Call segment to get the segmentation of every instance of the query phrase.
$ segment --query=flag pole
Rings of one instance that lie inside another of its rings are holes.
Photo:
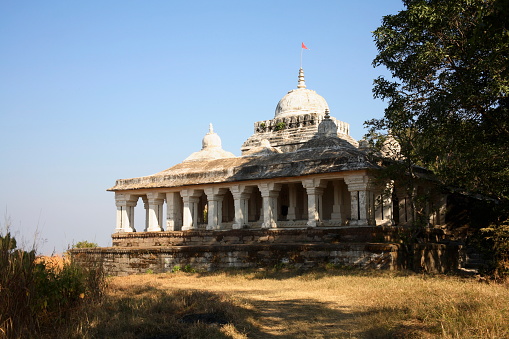
[[[302,70],[302,64],[303,52],[303,48],[301,48],[301,52],[300,55],[301,53],[300,58],[300,67]]]
[[[301,52],[300,63],[300,67],[302,70],[303,56],[303,51],[304,49],[308,49],[302,41],[301,46]]]

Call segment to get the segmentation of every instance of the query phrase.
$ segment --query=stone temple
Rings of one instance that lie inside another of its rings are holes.
[[[96,250],[95,255],[100,255],[106,267],[114,274],[126,274],[142,272],[148,269],[158,272],[171,271],[174,267],[188,265],[203,269],[238,267],[254,267],[282,263],[299,267],[312,267],[324,262],[344,265],[397,267],[398,245],[390,242],[390,230],[393,225],[403,225],[411,222],[412,218],[405,195],[397,192],[397,182],[392,195],[381,195],[386,186],[376,186],[372,174],[379,166],[369,161],[364,142],[359,143],[349,135],[349,124],[332,117],[325,99],[314,91],[306,88],[304,71],[300,68],[296,88],[288,92],[277,104],[273,119],[254,122],[254,133],[241,146],[242,155],[238,157],[222,148],[221,140],[210,125],[208,133],[203,138],[202,149],[192,154],[179,164],[149,176],[119,180],[108,190],[114,192],[117,211],[112,247]],[[430,225],[444,224],[444,197],[437,197],[437,204],[441,204],[430,219]],[[143,225],[136,225],[134,219],[135,206],[142,202],[145,209]]]

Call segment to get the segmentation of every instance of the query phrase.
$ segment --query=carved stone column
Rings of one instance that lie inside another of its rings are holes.
[[[175,192],[167,193],[166,194],[167,208],[167,212],[166,231],[176,231],[181,229],[182,225],[181,204],[180,197],[179,193]]]
[[[288,184],[289,192],[289,202],[287,219],[290,221],[295,221],[297,217],[297,206],[296,208],[297,202],[297,193],[296,184],[294,183],[290,183]]]
[[[311,227],[315,227],[320,225],[322,221],[321,219],[322,211],[322,197],[324,189],[326,183],[320,180],[316,179],[302,180],[303,187],[307,190],[306,191],[308,198],[308,217],[307,226]]]
[[[116,225],[115,232],[135,232],[134,223],[134,208],[137,204],[138,197],[129,194],[115,193],[115,197],[117,210]]]
[[[149,207],[148,198],[145,196],[143,196],[141,197],[144,204],[145,216],[144,231],[147,231],[149,227]]]
[[[258,185],[260,191],[263,199],[263,221],[262,228],[277,228],[276,215],[277,217],[277,199],[279,195],[279,191],[281,190],[281,184],[275,183],[263,183]]]
[[[196,229],[197,227],[197,207],[199,200],[200,195],[201,197],[201,191],[190,189],[185,189],[180,192],[181,196],[183,199],[183,224],[182,229],[183,231],[187,230]]]
[[[221,224],[222,218],[222,202],[227,189],[223,188],[218,188],[214,187],[212,188],[206,188],[204,191],[207,196],[208,206],[207,214],[208,216],[208,220],[206,230],[212,230],[219,229]]]
[[[233,229],[240,229],[247,223],[248,215],[248,204],[249,198],[254,187],[247,187],[244,185],[235,185],[230,188],[234,199],[234,205],[235,213],[234,222],[232,226]]]
[[[368,191],[369,178],[365,175],[355,175],[351,176],[345,177],[345,181],[351,194],[351,218],[350,225],[369,225],[369,220],[373,219],[370,216],[372,201],[372,193]]]
[[[333,181],[333,185],[334,189],[333,195],[334,199],[333,208],[331,215],[331,221],[341,224],[342,220],[342,213],[341,208],[342,200],[342,196],[340,188],[340,182],[338,181]]]
[[[152,232],[158,232],[162,230],[161,225],[162,227],[163,211],[163,207],[165,195],[164,193],[155,192],[151,192],[147,194],[148,204],[148,224],[147,231]]]

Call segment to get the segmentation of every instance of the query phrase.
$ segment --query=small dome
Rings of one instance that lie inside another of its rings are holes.
[[[301,68],[299,72],[299,77],[298,88],[290,91],[279,101],[275,111],[275,118],[300,114],[315,113],[324,114],[326,109],[329,109],[328,105],[324,98],[312,90],[306,89],[303,69]]]
[[[323,121],[319,124],[318,129],[318,134],[322,136],[328,136],[328,137],[332,136],[337,137],[337,126],[335,122],[331,119],[330,118],[328,109],[326,109],[325,112],[325,117]]]
[[[202,141],[202,149],[199,151],[192,154],[184,160],[184,162],[195,161],[213,160],[227,158],[232,158],[236,156],[233,153],[223,150],[221,144],[221,140],[219,136],[214,132],[212,124],[209,124],[209,131],[204,137]]]
[[[202,141],[202,149],[214,147],[218,147],[221,148],[222,146],[220,137],[213,131],[213,127],[211,123],[209,126],[209,131],[204,137]]]

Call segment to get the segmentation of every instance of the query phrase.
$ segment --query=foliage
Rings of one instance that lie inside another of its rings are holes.
[[[280,122],[276,124],[274,128],[274,131],[279,131],[285,129],[286,125],[284,122]]]
[[[77,243],[72,247],[75,248],[79,248],[77,249],[86,248],[94,248],[98,247],[98,245],[97,243],[89,242],[85,240],[86,241],[81,241]]]
[[[104,285],[104,276],[101,268],[92,268],[86,269],[69,260],[61,258],[61,265],[49,264],[43,259],[37,258],[35,250],[28,251],[17,249],[15,240],[8,231],[5,235],[0,234],[0,298],[0,337],[12,338],[25,337],[38,337],[46,333],[54,333],[61,326],[66,327],[71,321],[72,317],[77,315],[78,308],[86,302],[97,301],[101,297]]]
[[[433,0],[405,0],[406,9],[395,15],[384,16],[382,25],[373,33],[379,53],[373,62],[375,66],[385,66],[391,72],[393,79],[379,78],[375,80],[374,95],[389,102],[384,117],[367,122],[371,129],[371,140],[390,134],[401,144],[401,153],[413,164],[422,165],[435,171],[445,184],[490,196],[505,204],[509,198],[509,34],[508,26],[509,4],[506,0],[463,0],[455,1]]]
[[[415,169],[421,166],[432,170],[443,185],[495,203],[494,213],[484,216],[495,224],[500,224],[500,220],[505,220],[509,211],[509,20],[509,2],[505,0],[404,0],[405,9],[394,15],[385,16],[381,25],[374,33],[378,54],[373,62],[374,66],[384,66],[391,72],[392,78],[379,77],[375,80],[373,92],[376,97],[389,102],[382,118],[365,122],[371,128],[367,137],[372,146],[379,149],[382,154],[387,150],[387,139],[394,138],[400,146],[392,155],[396,160],[389,165],[392,177],[409,179],[405,186],[410,192],[414,189]],[[492,248],[492,256],[500,258],[496,249]]]
[[[196,273],[196,269],[191,266],[190,264],[187,264],[183,266],[183,267],[179,265],[175,265],[172,269],[171,272],[174,273],[179,272],[192,273]]]
[[[503,279],[509,276],[509,219],[500,224],[494,224],[489,227],[481,229],[482,233],[484,234],[483,241],[483,247],[488,250],[490,260],[489,261],[488,273],[492,274],[496,279]]]

